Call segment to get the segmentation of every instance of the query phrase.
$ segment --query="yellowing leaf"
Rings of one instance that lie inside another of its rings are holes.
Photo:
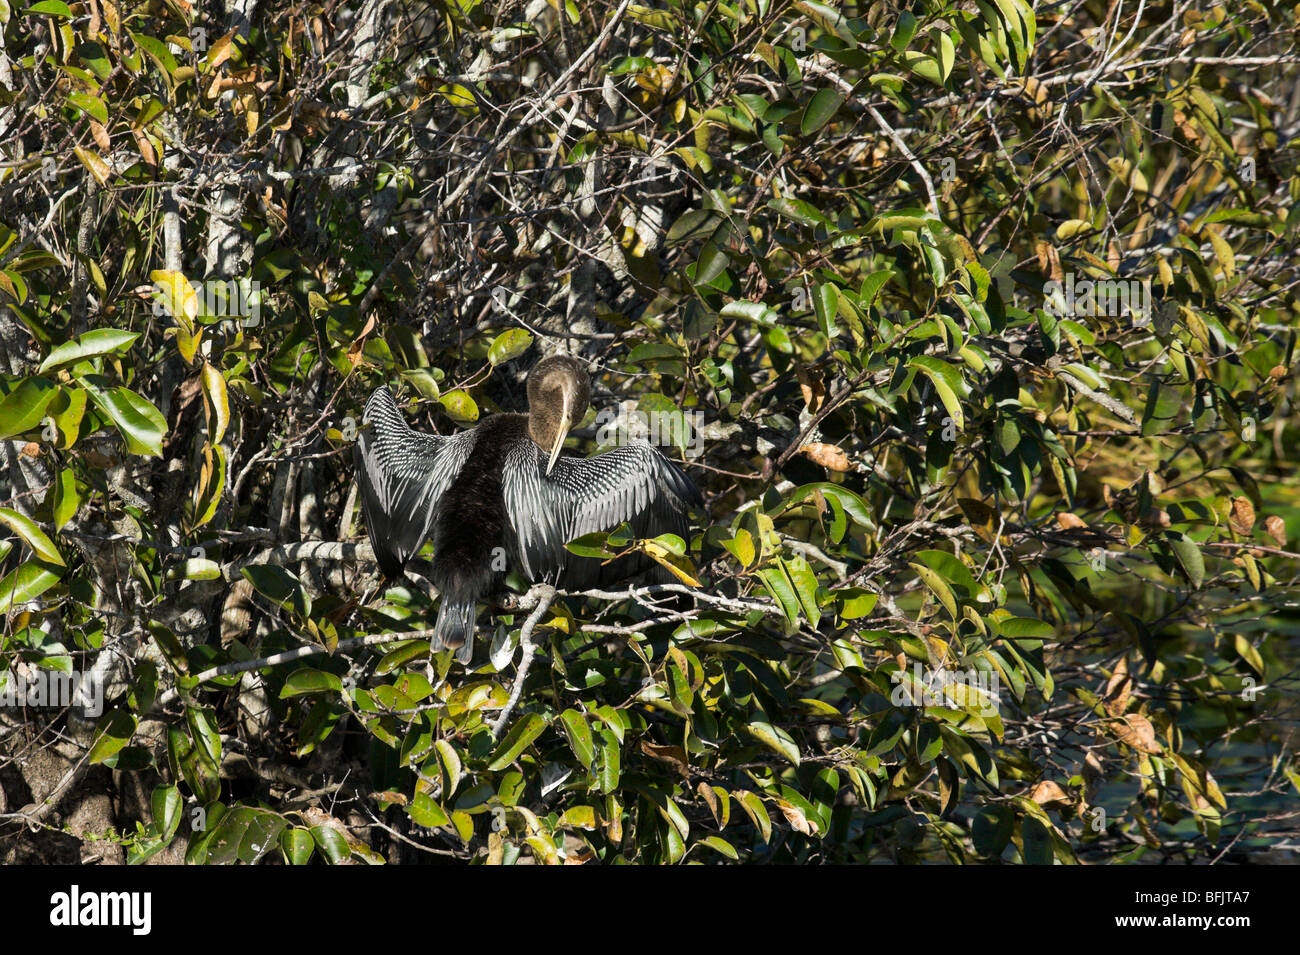
[[[219,369],[205,361],[202,368],[202,376],[204,392],[207,399],[209,412],[209,440],[214,445],[220,442],[224,436],[230,419],[229,403],[226,383]]]
[[[1092,231],[1092,227],[1091,223],[1085,220],[1075,219],[1070,219],[1060,224],[1056,231],[1056,236],[1058,240],[1067,240],[1086,232]]]
[[[692,587],[698,587],[703,586],[696,576],[697,572],[689,558],[672,552],[654,540],[640,541],[638,546],[653,559],[667,569],[683,583]]]
[[[74,152],[80,161],[101,186],[107,183],[112,174],[111,169],[97,153],[93,151],[80,146],[75,146]]]
[[[196,292],[181,272],[162,270],[155,270],[149,274],[154,286],[154,295],[156,300],[161,302],[172,317],[183,321],[187,327],[191,327],[198,314],[199,306],[199,299]]]

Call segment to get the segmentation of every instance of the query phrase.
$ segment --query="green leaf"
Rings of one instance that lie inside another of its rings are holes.
[[[800,127],[802,135],[806,137],[819,130],[827,124],[844,103],[844,97],[834,90],[827,88],[818,91],[812,98],[805,110]]]
[[[434,745],[447,780],[443,792],[448,796],[452,795],[458,787],[462,774],[463,768],[459,754],[453,745],[447,740],[437,740]]]
[[[311,668],[300,668],[289,676],[279,694],[280,699],[301,695],[322,692],[343,692],[342,680],[335,674]]]
[[[1021,827],[1023,846],[1023,861],[1029,865],[1052,865],[1054,858],[1053,845],[1049,829],[1040,821],[1030,816],[1022,818]]]
[[[601,733],[602,743],[598,773],[598,778],[600,791],[604,793],[612,793],[617,789],[620,779],[620,745],[621,733],[603,727]]]
[[[1149,391],[1142,419],[1142,435],[1147,436],[1169,430],[1183,405],[1182,396],[1178,390],[1154,381]]]
[[[310,597],[295,576],[285,568],[278,565],[264,564],[252,564],[241,569],[242,575],[251,582],[258,592],[285,609],[292,609],[304,618],[310,615],[311,605]]]
[[[604,531],[587,534],[568,542],[565,546],[568,551],[578,556],[593,557],[608,557],[614,553],[607,544],[609,533]]]
[[[6,508],[0,508],[0,524],[6,525],[29,545],[38,558],[48,563],[63,566],[65,562],[57,548],[51,540],[34,521],[19,512]]]
[[[994,857],[999,855],[1010,839],[1014,829],[1014,813],[1006,806],[990,806],[982,809],[974,817],[971,828],[972,840],[976,851],[985,856]]]
[[[696,286],[707,285],[712,282],[724,272],[730,263],[727,253],[716,244],[712,238],[702,245],[698,260],[694,282]]]
[[[1205,578],[1205,569],[1204,560],[1199,547],[1194,541],[1179,532],[1168,531],[1165,536],[1194,589],[1200,588]]]
[[[693,239],[705,237],[712,234],[721,218],[716,211],[704,209],[692,209],[681,215],[669,230],[665,241],[667,245],[674,246]]]
[[[61,469],[56,480],[52,512],[56,531],[65,526],[75,515],[81,503],[74,471],[70,467]]]
[[[748,790],[741,790],[734,793],[738,802],[754,824],[765,844],[770,841],[772,828],[770,817],[760,798]]]
[[[937,32],[938,60],[940,67],[940,73],[941,85],[946,82],[952,71],[955,61],[955,47],[951,37],[947,32]]]
[[[801,556],[796,556],[780,560],[794,589],[801,610],[805,618],[815,627],[820,622],[821,612],[816,597],[818,585],[816,577],[806,559]]]
[[[945,551],[926,550],[917,552],[915,556],[943,577],[947,583],[963,588],[972,597],[978,596],[981,588],[977,584],[970,569],[956,556]]]
[[[734,861],[739,859],[738,852],[725,840],[717,836],[710,836],[700,840],[699,844],[710,848],[727,858]]]
[[[0,439],[12,437],[34,429],[44,416],[46,408],[57,392],[54,384],[44,378],[29,378],[20,383],[14,390],[0,399]]]
[[[473,398],[465,390],[457,389],[439,396],[438,400],[444,407],[455,422],[462,425],[472,424],[479,419],[479,409]]]
[[[229,423],[230,413],[227,384],[220,370],[204,359],[202,366],[201,375],[204,390],[211,416],[210,425],[209,442],[214,445],[222,441]]]
[[[748,530],[741,528],[736,531],[736,537],[721,541],[723,547],[737,559],[742,567],[749,567],[754,561],[757,555],[752,535]]]
[[[24,11],[26,15],[47,15],[71,19],[73,15],[68,5],[60,0],[41,0]]]
[[[97,728],[97,735],[87,757],[90,763],[95,764],[101,763],[118,752],[129,743],[134,734],[137,724],[136,717],[124,709],[114,708],[101,719]]]
[[[66,449],[72,447],[78,439],[83,421],[88,400],[88,393],[83,388],[63,386],[57,389],[53,398],[45,409],[48,420],[43,422],[42,437],[57,448]],[[54,430],[52,434],[49,429],[52,423]]]
[[[535,713],[529,713],[517,721],[498,746],[488,767],[488,771],[497,772],[509,766],[522,752],[530,744],[545,730],[547,723],[541,716]]]
[[[779,562],[777,566],[760,571],[759,576],[768,592],[778,603],[783,613],[791,625],[795,623],[799,614],[799,602],[793,586],[783,566]]]
[[[151,805],[155,829],[164,841],[170,842],[179,827],[183,810],[183,800],[177,787],[173,785],[155,787],[151,797]]]
[[[814,0],[796,0],[794,6],[809,17],[829,34],[833,34],[851,47],[856,45],[857,39],[850,25],[842,13],[838,9]]]
[[[800,764],[800,755],[798,746],[788,732],[765,722],[755,721],[748,724],[746,728],[749,733],[769,748],[780,755],[797,768]]]
[[[108,125],[108,114],[106,105],[100,97],[91,94],[77,92],[69,95],[68,101],[102,125]]]
[[[751,301],[738,300],[729,303],[722,308],[720,312],[721,317],[739,318],[750,321],[762,326],[769,327],[775,325],[780,319],[779,314],[772,308],[764,303]]]
[[[318,825],[312,827],[310,831],[312,837],[320,851],[322,856],[329,864],[334,865],[347,861],[351,854],[346,838],[334,827],[327,825]]]
[[[157,457],[162,457],[162,440],[167,431],[166,420],[152,403],[125,387],[100,388],[86,379],[78,379],[79,383],[85,388],[95,406],[111,420],[125,439],[130,453]]]
[[[894,274],[892,270],[885,269],[873,273],[864,280],[859,295],[859,307],[864,312],[871,307],[882,289],[892,278]]]
[[[895,51],[900,52],[906,50],[916,32],[918,24],[917,18],[911,13],[907,11],[901,11],[889,42]]]
[[[1261,655],[1257,649],[1252,645],[1250,640],[1246,635],[1238,633],[1234,635],[1234,648],[1238,654],[1260,677],[1264,677],[1264,663]]]
[[[859,619],[870,615],[878,602],[878,594],[858,588],[845,588],[834,592],[842,602],[840,613],[844,619]]]
[[[839,291],[838,287],[831,283],[821,283],[816,286],[813,298],[814,309],[821,329],[829,337],[835,337],[836,331],[835,316],[838,310]]]
[[[291,828],[283,832],[280,837],[280,846],[286,862],[291,865],[303,865],[307,864],[314,850],[315,841],[310,830],[299,828]]]
[[[20,565],[0,580],[0,614],[8,613],[11,607],[37,598],[61,579],[59,574],[38,561],[32,560]]]
[[[960,373],[955,367],[933,356],[918,356],[908,361],[908,367],[915,367],[924,373],[931,381],[940,399],[958,430],[964,428],[964,418],[958,396],[966,392]]]
[[[957,602],[951,590],[942,576],[927,566],[913,562],[908,565],[914,570],[926,585],[935,595],[955,620],[958,616]]]
[[[571,749],[585,768],[590,769],[595,753],[595,748],[591,728],[586,718],[580,713],[572,709],[568,709],[559,717],[569,739]]]
[[[1052,637],[1056,631],[1050,623],[1039,619],[1023,617],[1010,617],[1002,620],[997,624],[997,628],[1003,637],[1010,639],[1044,639]]]
[[[406,808],[408,816],[418,825],[429,829],[450,825],[451,819],[444,809],[426,793],[417,792],[411,802]]]
[[[177,62],[165,43],[155,37],[141,34],[134,31],[128,31],[137,46],[153,59],[158,66],[167,76],[170,81],[178,66]]]
[[[489,348],[488,361],[494,366],[507,362],[522,355],[532,345],[533,337],[529,332],[522,329],[511,329],[497,336]]]

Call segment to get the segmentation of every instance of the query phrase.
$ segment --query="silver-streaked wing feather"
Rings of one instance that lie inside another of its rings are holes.
[[[531,580],[540,575],[572,589],[599,585],[621,568],[603,567],[598,560],[573,556],[562,545],[585,534],[612,530],[627,521],[638,538],[672,533],[689,540],[688,507],[702,503],[698,490],[681,469],[648,444],[635,442],[589,458],[560,457],[548,477],[544,472],[544,457],[535,446],[527,450],[536,459],[533,466],[507,467],[503,487],[507,515],[515,537],[516,549]]]
[[[502,473],[502,493],[513,553],[522,565],[522,573],[531,581],[556,583],[568,556],[564,546],[571,538],[567,535],[572,519],[573,502],[563,488],[545,474],[546,455],[531,440],[516,443],[507,453]],[[566,458],[557,459],[557,468]]]
[[[474,445],[475,431],[468,431],[445,437],[413,431],[399,411],[390,390],[382,386],[373,393],[365,406],[363,425],[356,442],[354,457],[368,530],[380,567],[388,577],[398,577],[408,560],[418,552],[429,535],[438,502],[468,459]]]

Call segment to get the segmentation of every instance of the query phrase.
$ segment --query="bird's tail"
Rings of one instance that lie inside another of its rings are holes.
[[[476,614],[476,606],[474,600],[448,594],[444,594],[431,640],[431,648],[435,653],[444,649],[457,649],[457,661],[467,665],[472,657]]]

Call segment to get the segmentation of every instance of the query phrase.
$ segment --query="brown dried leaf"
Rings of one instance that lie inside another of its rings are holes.
[[[1072,805],[1072,800],[1067,792],[1055,782],[1050,780],[1042,780],[1029,792],[1028,797],[1038,805],[1055,808],[1064,808]]]
[[[800,452],[805,454],[816,463],[828,469],[841,472],[846,472],[852,470],[852,464],[843,451],[838,446],[822,443],[813,443],[801,447]]]
[[[89,127],[93,138],[98,146],[106,152],[111,151],[111,142],[107,131],[103,125],[94,120],[89,120]]]
[[[642,739],[640,746],[642,752],[655,759],[670,765],[680,774],[685,777],[690,776],[690,771],[686,753],[681,747],[657,744]]]
[[[1154,728],[1149,719],[1141,714],[1133,713],[1113,722],[1112,727],[1117,737],[1124,743],[1138,752],[1155,755],[1162,752],[1157,740]]]
[[[774,800],[787,820],[795,830],[805,835],[811,836],[815,834],[815,830],[802,811],[797,807],[783,799],[775,798]]]
[[[1121,716],[1127,708],[1131,693],[1133,682],[1128,670],[1127,658],[1123,658],[1118,663],[1107,684],[1104,696],[1104,704],[1107,711],[1113,716]]]
[[[817,510],[819,517],[824,515],[829,512],[829,507],[822,492],[818,490],[813,492],[810,498]]]
[[[1035,250],[1041,273],[1050,280],[1060,282],[1064,280],[1064,274],[1060,264],[1059,252],[1050,242],[1040,239],[1035,244]]]
[[[1104,768],[1102,763],[1096,753],[1090,750],[1085,757],[1083,771],[1084,778],[1089,781],[1101,778],[1104,774]]]
[[[1243,495],[1233,499],[1229,520],[1229,524],[1233,531],[1244,536],[1248,535],[1252,532],[1256,517],[1255,511],[1251,500]]]
[[[142,130],[133,128],[131,131],[135,143],[143,161],[147,166],[153,167],[157,167],[157,158],[155,150],[145,134]]]
[[[563,865],[583,865],[595,858],[595,853],[586,844],[581,844],[565,852]]]
[[[1276,542],[1279,547],[1285,547],[1287,542],[1285,525],[1282,519],[1276,515],[1271,515],[1264,520],[1264,528],[1268,535]]]
[[[1086,529],[1088,525],[1081,519],[1072,513],[1068,512],[1060,512],[1056,514],[1056,521],[1062,530],[1079,529]]]
[[[712,787],[706,782],[701,781],[697,788],[697,792],[703,799],[708,806],[716,824],[721,825],[721,820],[719,814],[719,805],[717,796]]]
[[[347,353],[349,361],[354,369],[361,361],[365,340],[376,325],[376,318],[373,312],[368,319],[362,331],[350,345]]]
[[[824,403],[825,399],[825,386],[821,376],[812,374],[802,362],[795,362],[795,369],[804,402],[810,413],[816,414]]]

